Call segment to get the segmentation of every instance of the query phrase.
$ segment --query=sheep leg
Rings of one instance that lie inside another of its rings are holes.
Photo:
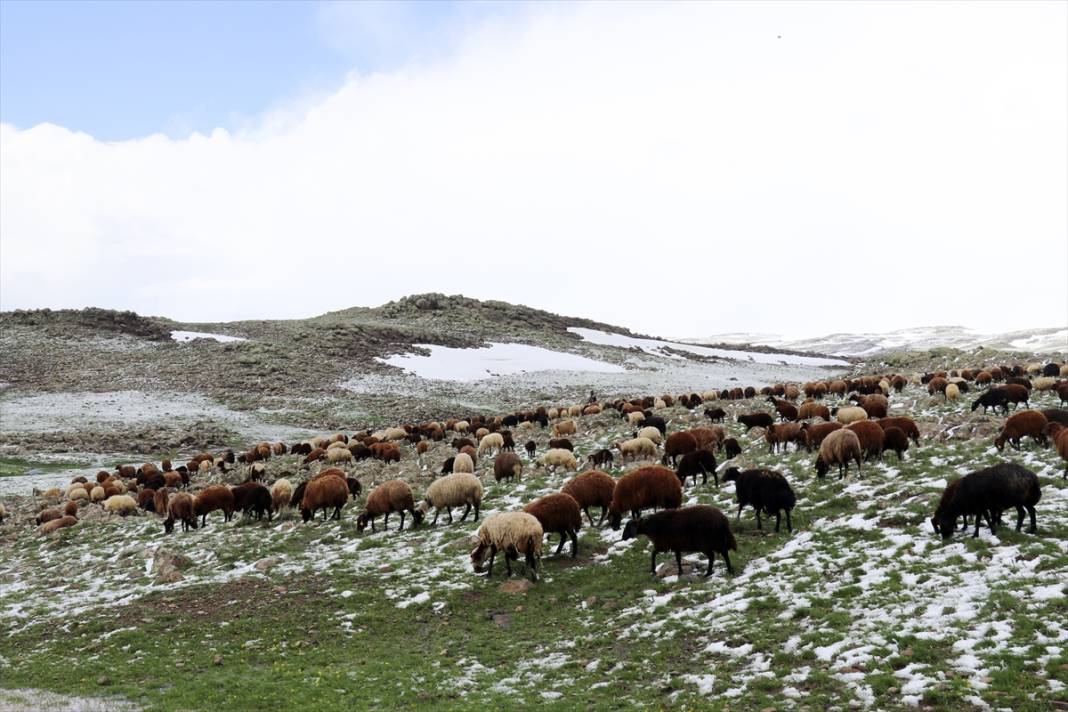
[[[656,565],[657,551],[654,546],[652,553],[651,564],[651,572],[655,577],[656,571]]]
[[[390,512],[385,513],[384,523],[384,527],[388,532],[388,519]]]
[[[472,508],[471,502],[468,502],[465,509],[464,513],[461,518],[461,523],[465,522],[466,518],[470,512]]]
[[[474,509],[475,515],[474,519],[476,522],[479,520],[480,510],[480,504],[476,502],[474,505]]]
[[[448,508],[447,506],[447,512],[449,519],[449,524],[453,524],[454,521],[450,505]],[[402,514],[402,525],[403,523],[403,512]]]
[[[729,573],[733,575],[735,572],[730,560],[729,556],[729,552],[725,549],[723,552],[723,556],[725,560],[727,569]],[[711,569],[711,562],[710,564],[710,571]]]
[[[1028,511],[1030,516],[1030,526],[1029,533],[1033,534],[1037,534],[1036,511],[1035,507],[1032,505],[1025,505]]]
[[[683,574],[681,550],[675,550],[675,554],[677,565],[677,574],[680,578]]]
[[[742,512],[744,505],[745,504],[739,503],[738,510],[736,516],[736,521],[740,521],[740,516]]]
[[[339,521],[341,520],[341,514],[342,504],[336,505],[333,518]]]
[[[780,530],[781,514],[779,510],[776,510],[775,514],[776,520],[775,533],[779,533]]]
[[[400,514],[400,526],[398,530],[398,531],[402,531],[404,527],[406,512],[402,509],[399,514]]]
[[[1021,531],[1023,522],[1025,516],[1025,512],[1023,506],[1017,504],[1016,508],[1018,516],[1016,531]]]
[[[789,533],[792,533],[792,526],[790,510],[788,508],[786,511],[786,520]]]
[[[509,552],[505,551],[506,570],[508,577],[511,577],[513,572],[510,564],[511,562],[511,556]]]
[[[537,561],[534,557],[532,550],[528,550],[525,555],[526,564],[530,572],[532,582],[537,582]]]
[[[437,523],[440,512],[440,510],[439,509],[435,509],[435,514],[434,518],[432,522],[432,526],[437,524],[435,523]]]
[[[982,523],[983,513],[988,517],[987,518],[993,532],[993,523],[989,516],[989,512],[985,512],[980,514],[976,514],[975,519],[975,530],[972,538],[978,538],[980,528]]]
[[[491,545],[490,549],[490,553],[489,564],[487,570],[487,578],[492,578],[492,570],[494,562],[495,556],[497,550],[495,545]]]
[[[588,520],[591,527],[595,526],[594,525],[592,518],[590,514],[588,506],[587,507],[583,507],[583,510],[586,515]]]
[[[575,530],[571,530],[570,536],[572,543],[572,558],[577,558],[577,534]]]
[[[758,525],[758,529],[762,531],[762,523],[760,513],[760,509],[758,506],[754,506],[754,508]]]

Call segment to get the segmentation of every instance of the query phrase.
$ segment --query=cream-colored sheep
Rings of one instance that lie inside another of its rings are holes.
[[[537,565],[542,553],[542,542],[544,533],[540,522],[533,516],[524,512],[505,512],[492,515],[484,521],[478,532],[478,545],[471,553],[473,570],[481,574],[488,558],[489,562],[488,576],[492,576],[492,566],[495,555],[499,550],[505,552],[506,569],[511,576],[511,560],[523,555],[529,568],[533,580],[537,580]]]
[[[858,406],[847,406],[839,409],[837,413],[837,420],[845,425],[854,422],[868,419],[868,415],[864,409]]]
[[[435,480],[428,488],[422,506],[423,511],[427,512],[430,508],[434,508],[435,514],[432,524],[436,524],[441,509],[446,509],[449,517],[449,524],[453,522],[451,507],[467,506],[460,520],[464,522],[473,507],[475,514],[474,520],[478,521],[479,513],[483,497],[483,488],[479,479],[472,474],[464,472],[454,473]]]
[[[69,497],[74,490],[81,489],[86,490],[86,494],[88,495],[87,485],[84,483],[76,482],[69,485],[66,489],[65,495]]]
[[[549,466],[554,468],[559,467],[569,470],[577,470],[578,465],[573,453],[569,450],[560,448],[550,449],[537,459],[536,463],[538,467]]]
[[[344,448],[348,449],[348,444],[342,441],[332,441],[327,448],[328,453],[332,449]]]
[[[67,494],[69,501],[89,500],[89,493],[82,487],[77,487],[69,490],[68,495]]]
[[[101,502],[105,499],[106,495],[104,488],[101,486],[95,486],[90,492],[90,501],[95,502]]]
[[[105,500],[103,504],[104,508],[108,513],[117,514],[124,516],[137,512],[137,503],[135,499],[128,495],[113,495]]]
[[[577,417],[582,415],[583,410],[583,406],[579,405],[573,405],[568,408],[568,415],[573,417]]]
[[[454,458],[452,473],[474,473],[474,460],[466,453],[460,452]]]
[[[582,415],[596,415],[601,413],[602,409],[600,405],[596,404],[590,404],[582,409]]]
[[[1053,377],[1037,377],[1032,382],[1032,386],[1035,391],[1044,391],[1051,390],[1058,380]]]
[[[885,379],[879,381],[878,385],[880,389],[884,395],[888,395],[891,389],[891,385],[889,381]]]
[[[960,391],[958,386],[953,383],[949,383],[946,387],[944,394],[947,401],[952,400],[957,400],[960,396]]]
[[[499,433],[488,433],[481,438],[477,451],[480,458],[487,450],[493,449],[499,452],[504,446],[504,441],[503,436]]]
[[[661,444],[663,438],[659,429],[653,426],[646,426],[637,431],[636,438],[645,438],[657,445]]]
[[[351,462],[353,458],[352,452],[348,449],[344,447],[336,448],[328,449],[325,454],[325,458],[329,463],[334,464],[342,462]]]
[[[516,430],[525,431],[533,430],[536,424],[531,421],[522,421],[518,423]]]
[[[625,461],[629,459],[643,458],[654,459],[656,454],[656,444],[651,440],[644,437],[639,437],[615,444],[622,454],[622,459]]]
[[[577,428],[576,423],[572,420],[568,420],[559,422],[553,425],[552,431],[555,437],[560,437],[566,435],[577,434]]]
[[[458,421],[454,426],[454,431],[460,433],[465,433],[469,430],[470,426],[468,421],[464,420],[465,421]]]
[[[328,444],[327,439],[321,436],[316,436],[307,441],[310,446],[311,444],[313,449],[320,448],[325,448]]]
[[[1063,377],[1068,377],[1068,364],[1064,364],[1060,366],[1059,375]]]
[[[656,398],[654,401],[654,409],[663,409],[667,407],[664,400],[660,398]]]
[[[645,414],[641,411],[633,411],[627,414],[627,418],[630,425],[635,426],[645,421]]]
[[[60,488],[56,487],[52,487],[45,490],[39,494],[40,497],[53,499],[63,497],[63,492]]]
[[[557,408],[553,407],[548,409],[546,414],[549,419],[555,419],[560,417],[561,413]]]
[[[293,488],[291,483],[285,478],[281,478],[274,483],[271,487],[271,495],[272,501],[275,511],[280,511],[284,508],[289,506],[291,502],[293,494]]]
[[[719,392],[714,390],[710,390],[699,393],[704,401],[713,400],[717,400],[719,397]]]
[[[214,466],[212,461],[208,460],[203,460],[198,464],[198,469],[201,474],[207,474],[211,472]]]

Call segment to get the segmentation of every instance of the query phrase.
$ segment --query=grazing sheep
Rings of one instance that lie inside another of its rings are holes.
[[[129,495],[120,494],[114,495],[106,499],[103,504],[104,510],[110,514],[117,514],[121,516],[126,516],[129,514],[135,513],[138,507],[137,501]]]
[[[920,433],[916,424],[911,418],[903,416],[895,417],[881,418],[874,421],[885,430],[892,427],[895,427],[903,431],[908,438],[912,440],[914,444],[918,446]]]
[[[562,488],[561,492],[569,495],[575,499],[588,518],[591,526],[593,526],[593,521],[589,511],[589,506],[598,506],[602,508],[601,517],[596,525],[600,526],[608,512],[616,484],[615,480],[608,474],[597,470],[591,470],[577,476],[571,480]]]
[[[275,511],[281,512],[283,508],[289,507],[293,496],[293,489],[292,485],[288,479],[282,478],[273,483],[270,490],[273,507]]]
[[[232,518],[234,510],[234,497],[229,488],[223,485],[210,485],[194,497],[194,508],[196,515],[201,517],[201,527],[206,526],[206,515],[220,509],[224,515],[224,521],[229,522]],[[157,510],[157,514],[164,514]]]
[[[273,498],[269,489],[263,484],[256,482],[247,482],[232,488],[235,510],[240,510],[244,516],[254,511],[257,520],[261,520],[266,512],[269,522],[273,517]]]
[[[326,522],[330,518],[340,521],[341,517],[341,510],[348,501],[350,494],[345,478],[333,475],[324,476],[320,475],[303,484],[303,492],[299,507],[303,522],[307,522],[313,519],[317,511],[321,509],[323,513],[323,521]],[[328,512],[333,507],[333,514]]]
[[[369,522],[373,532],[376,531],[374,521],[379,515],[384,515],[384,526],[388,532],[388,516],[394,512],[399,512],[401,520],[398,531],[403,530],[404,522],[406,513],[411,513],[415,526],[423,520],[422,512],[416,510],[414,506],[414,499],[409,485],[401,480],[395,479],[384,482],[377,487],[368,495],[364,511],[357,517],[357,530],[362,532]]]
[[[992,534],[996,534],[996,524],[1001,511],[1015,506],[1018,514],[1017,531],[1021,531],[1026,509],[1030,516],[1030,533],[1037,533],[1035,505],[1041,497],[1041,489],[1035,473],[1012,462],[1004,462],[997,465],[971,472],[952,485],[954,491],[945,493],[931,521],[933,526],[943,539],[951,537],[955,527],[957,517],[963,515],[975,515],[976,520],[973,538],[977,538],[983,517],[987,520]]]
[[[609,521],[612,528],[618,531],[624,512],[630,512],[632,518],[640,518],[642,510],[649,507],[669,509],[680,507],[682,499],[682,486],[679,479],[673,471],[662,466],[654,465],[639,468],[624,475],[616,483],[611,504],[609,508]]]
[[[47,508],[38,513],[35,518],[35,524],[40,525],[53,520],[59,519],[65,516],[73,516],[65,514],[64,510],[60,510],[59,508]],[[77,506],[75,503],[75,513],[77,510]]]
[[[516,560],[520,554],[524,555],[526,564],[532,581],[537,581],[537,567],[542,551],[543,530],[537,518],[525,512],[505,512],[490,516],[483,523],[478,532],[478,544],[470,556],[475,573],[482,573],[484,566],[487,570],[487,577],[491,577],[495,555],[499,550],[505,553],[506,568],[508,576],[512,576],[511,561]]]
[[[1049,422],[1041,412],[1032,410],[1025,410],[1015,413],[1007,419],[1000,434],[994,440],[994,445],[1000,452],[1003,448],[1007,440],[1014,449],[1020,450],[1020,438],[1030,436],[1042,446],[1046,445],[1046,437],[1043,431]]]
[[[2,524],[4,519],[5,518],[7,514],[6,508],[1,502],[0,504],[0,524]]]
[[[698,474],[702,475],[702,484],[707,484],[707,477],[710,472],[713,476],[717,489],[719,485],[719,480],[716,472],[717,464],[713,453],[702,448],[686,454],[682,457],[676,470],[676,474],[684,487],[687,478],[692,476],[696,487]]]
[[[831,421],[832,422],[819,423],[815,424],[805,423],[801,424],[801,434],[799,434],[799,439],[803,437],[806,451],[811,452],[814,448],[818,448],[827,435],[844,427],[841,422]]]
[[[770,425],[765,431],[765,438],[769,446],[769,453],[778,451],[781,445],[783,453],[787,451],[788,444],[792,442],[799,451],[805,441],[807,443],[807,437],[802,429],[802,424],[795,421]]]
[[[478,447],[477,452],[480,457],[488,450],[493,449],[499,452],[504,449],[504,437],[499,433],[490,433],[481,438]]]
[[[741,454],[742,450],[738,441],[734,438],[727,438],[723,444],[723,449],[726,459],[731,459]]]
[[[786,400],[777,399],[773,396],[769,396],[767,401],[773,405],[783,421],[797,421],[799,414],[799,410],[794,404]]]
[[[1068,428],[1068,410],[1054,408],[1041,410],[1041,412],[1047,419],[1051,423],[1058,423]]]
[[[494,476],[496,481],[509,480],[513,479],[518,480],[521,478],[523,466],[520,457],[512,452],[502,452],[496,457],[493,468]]]
[[[867,412],[863,407],[857,406],[848,406],[837,409],[835,413],[838,422],[844,425],[863,420],[867,420],[869,416]]]
[[[466,473],[455,473],[436,480],[428,487],[422,507],[424,514],[432,507],[436,511],[432,524],[436,524],[441,509],[446,509],[449,517],[449,524],[453,524],[452,507],[467,505],[460,521],[464,522],[469,513],[474,509],[474,520],[478,521],[483,494],[483,488],[479,479],[472,474]]]
[[[601,467],[610,466],[614,460],[614,456],[610,450],[601,448],[587,457],[587,462],[588,462],[595,467]]]
[[[1045,434],[1050,437],[1054,445],[1056,451],[1065,462],[1065,470],[1063,478],[1068,479],[1068,427],[1058,422],[1050,422],[1046,427]]]
[[[723,426],[715,425],[695,427],[687,431],[693,436],[697,443],[699,449],[709,450],[711,452],[716,452],[720,450],[724,441],[727,437],[727,431]]]
[[[181,520],[183,532],[197,527],[195,508],[195,501],[192,495],[183,492],[174,494],[168,502],[167,517],[163,522],[166,535],[173,531],[175,519]]]
[[[643,412],[639,410],[635,410],[624,414],[624,416],[630,425],[635,426],[641,424],[645,420],[645,416]]]
[[[664,447],[664,454],[662,458],[663,465],[668,463],[669,459],[673,467],[676,466],[677,457],[694,451],[698,449],[698,444],[696,438],[689,432],[684,431],[673,433],[667,437]]]
[[[570,439],[564,438],[553,438],[549,440],[548,445],[549,449],[565,449],[573,452],[574,446]]]
[[[544,534],[560,533],[560,541],[554,555],[559,555],[566,540],[570,538],[572,545],[572,558],[577,557],[577,534],[581,527],[581,513],[579,503],[571,496],[565,492],[543,496],[526,505],[523,511],[535,517],[540,522]]]
[[[843,428],[830,433],[825,437],[820,445],[815,465],[818,476],[822,479],[832,465],[839,465],[840,478],[848,474],[850,460],[856,460],[859,475],[861,471],[863,452],[857,433]]]
[[[857,434],[865,460],[871,460],[878,459],[883,451],[885,436],[883,429],[875,422],[868,420],[862,420],[850,424],[845,428]]]
[[[453,458],[451,472],[458,473],[474,473],[474,462],[470,455],[461,451]]]
[[[704,415],[709,418],[710,421],[714,423],[722,422],[727,415],[725,410],[719,407],[711,408],[706,407],[704,410]]]
[[[626,540],[642,535],[647,536],[653,544],[651,563],[651,572],[655,577],[657,553],[673,550],[676,558],[678,574],[682,575],[682,554],[691,552],[704,553],[709,560],[705,578],[712,574],[715,554],[720,553],[725,560],[728,572],[735,573],[729,558],[729,550],[737,550],[737,545],[726,516],[717,508],[706,505],[696,505],[661,512],[642,519],[631,519],[624,531],[622,539]]]
[[[572,435],[577,433],[577,427],[575,422],[571,420],[566,421],[562,421],[555,424],[552,429],[552,432],[555,437],[560,437],[566,435]]]
[[[69,490],[67,496],[70,501],[89,500],[89,494],[84,487],[77,487]]]
[[[1057,382],[1057,378],[1053,377],[1039,377],[1034,380],[1032,384],[1033,391],[1045,391],[1052,390]]]
[[[528,440],[524,446],[529,458],[533,458],[536,453],[536,442],[532,440]]]
[[[828,407],[811,401],[807,401],[802,404],[798,410],[798,420],[806,420],[817,417],[821,418],[825,421],[831,421],[830,411]]]
[[[397,444],[392,442],[386,442],[384,443],[375,443],[370,446],[371,454],[373,458],[386,462],[400,462],[401,458],[401,453]]]
[[[571,451],[566,449],[550,449],[536,461],[537,467],[549,466],[553,468],[560,467],[572,471],[577,470],[578,465],[576,459]]]
[[[755,511],[758,529],[762,529],[761,512],[776,516],[775,532],[780,532],[781,512],[785,512],[788,532],[792,532],[791,512],[796,503],[796,497],[789,483],[781,473],[766,469],[755,469],[740,471],[736,466],[726,469],[724,477],[725,482],[731,481],[735,482],[738,511],[736,519],[740,519],[740,515],[744,507],[752,506]]]
[[[325,460],[331,464],[337,464],[343,462],[353,462],[353,454],[345,444],[339,444],[339,447],[326,449]],[[262,479],[264,474],[262,471],[256,479]]]
[[[95,503],[99,502],[103,502],[106,496],[104,488],[100,486],[95,486],[90,492],[90,501]]]
[[[1010,378],[1003,387],[1007,393],[1009,401],[1015,405],[1023,404],[1025,408],[1029,407],[1030,389],[1022,384],[1016,383],[1012,383]]]
[[[746,432],[755,427],[761,427],[766,428],[773,424],[774,420],[770,414],[761,412],[755,413],[737,415],[736,421],[746,426]]]
[[[78,519],[71,516],[65,516],[46,522],[39,527],[38,532],[43,535],[50,534],[60,529],[74,526],[78,523]]]
[[[884,437],[883,452],[891,451],[896,452],[899,461],[903,460],[903,453],[907,451],[909,447],[909,439],[906,433],[898,427],[889,426],[884,429]]]
[[[646,426],[638,430],[635,435],[634,438],[645,438],[651,441],[656,445],[660,445],[662,441],[662,434],[660,430],[653,426]]]
[[[956,400],[960,397],[961,391],[959,386],[954,383],[949,383],[944,390],[944,396],[946,401]]]

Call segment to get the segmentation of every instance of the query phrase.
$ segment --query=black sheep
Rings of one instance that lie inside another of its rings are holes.
[[[655,427],[660,431],[661,435],[665,435],[667,424],[665,419],[658,416],[646,416],[645,420],[642,422],[642,426],[645,427],[650,426]]]
[[[518,426],[518,418],[514,415],[507,415],[503,417],[501,422],[504,427],[511,428]]]
[[[455,457],[448,457],[444,462],[441,469],[440,474],[445,475],[452,473]]]
[[[762,412],[738,415],[736,420],[746,426],[746,433],[754,427],[762,427],[767,428],[773,424],[774,420],[770,414]]]
[[[731,459],[743,453],[741,447],[736,438],[727,438],[722,445],[727,459]]]
[[[587,460],[595,467],[602,467],[610,465],[613,463],[614,457],[611,451],[606,449],[601,449],[588,456]]]
[[[727,518],[719,509],[706,505],[696,505],[675,509],[665,510],[643,518],[628,521],[622,538],[626,540],[642,535],[648,536],[653,545],[651,572],[655,576],[657,554],[666,551],[674,551],[679,574],[682,574],[682,552],[703,552],[709,560],[705,577],[712,575],[715,553],[721,554],[725,560],[728,572],[734,573],[729,556],[729,551],[738,549]]]
[[[358,498],[362,491],[362,485],[356,478],[350,477],[346,477],[346,483],[350,493],[351,498],[355,500]]]
[[[1056,408],[1043,409],[1041,412],[1050,423],[1056,422],[1068,428],[1068,410]]]
[[[549,449],[565,449],[573,452],[574,448],[573,444],[568,438],[554,438],[549,440],[548,445]]]
[[[1046,364],[1043,369],[1042,375],[1048,377],[1058,377],[1060,374],[1060,365],[1056,363],[1050,363]]]
[[[708,473],[712,474],[717,488],[720,484],[716,470],[717,465],[714,455],[709,451],[702,449],[698,449],[682,456],[676,472],[684,487],[688,477],[692,476],[696,487],[698,474],[702,475],[702,484],[707,484]]]
[[[528,457],[533,458],[536,452],[536,444],[534,440],[529,440],[525,443],[524,447],[528,455]]]
[[[981,469],[971,473],[949,486],[932,519],[932,524],[945,540],[951,537],[958,516],[976,515],[975,530],[973,537],[978,537],[984,516],[991,530],[995,535],[1000,512],[1014,506],[1018,514],[1017,531],[1021,531],[1026,509],[1030,516],[1030,533],[1037,533],[1035,505],[1041,497],[1041,489],[1035,473],[1015,463],[1004,462],[994,466]]]
[[[996,387],[988,390],[979,396],[972,404],[971,410],[975,411],[979,406],[983,407],[985,414],[988,408],[993,408],[996,414],[998,407],[1001,407],[1007,415],[1008,411],[1008,405],[1010,398],[1008,391],[1000,387]]]
[[[776,533],[780,530],[781,512],[785,510],[788,532],[792,532],[791,511],[796,503],[796,497],[790,485],[781,473],[765,469],[757,469],[740,471],[735,467],[731,467],[725,472],[724,481],[734,481],[736,486],[736,494],[739,505],[736,519],[740,519],[741,510],[748,505],[754,508],[758,525],[758,529],[762,529],[761,511],[776,517]]]
[[[726,412],[721,408],[705,408],[704,412],[705,416],[709,418],[711,422],[715,423],[720,422],[726,417]]]
[[[270,491],[266,486],[257,482],[247,482],[232,488],[234,500],[234,509],[242,511],[246,515],[250,512],[254,512],[259,521],[266,512],[269,522],[273,516],[273,503]]]

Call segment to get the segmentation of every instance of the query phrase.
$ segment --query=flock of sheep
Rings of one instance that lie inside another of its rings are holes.
[[[583,515],[594,526],[590,508],[601,508],[598,527],[606,520],[617,531],[629,515],[623,539],[646,536],[652,543],[652,572],[658,553],[673,552],[681,574],[683,553],[704,553],[711,575],[716,554],[723,558],[729,572],[733,572],[729,552],[738,548],[727,517],[711,505],[681,506],[686,479],[734,483],[739,515],[746,507],[754,507],[758,528],[762,515],[774,516],[778,533],[783,516],[792,533],[791,513],[797,500],[787,476],[767,468],[718,470],[717,454],[729,460],[743,452],[722,424],[728,415],[719,401],[768,402],[775,411],[755,410],[735,415],[745,430],[761,429],[770,452],[794,448],[815,453],[813,467],[819,478],[836,466],[842,478],[854,464],[859,476],[863,464],[891,451],[900,459],[921,433],[912,417],[889,414],[890,400],[910,384],[954,400],[973,390],[980,390],[971,410],[982,407],[1007,416],[993,444],[1020,448],[1022,437],[1032,437],[1042,447],[1051,443],[1066,463],[1068,477],[1068,409],[1025,410],[1035,390],[1056,391],[1061,405],[1068,401],[1068,365],[993,366],[909,376],[895,374],[552,407],[486,418],[478,415],[286,443],[261,443],[239,453],[202,453],[175,468],[170,461],[100,471],[93,482],[79,475],[67,488],[34,493],[47,500],[67,500],[63,506],[48,506],[35,515],[39,531],[44,534],[78,524],[79,508],[98,503],[108,514],[155,513],[170,534],[179,521],[184,531],[206,526],[209,513],[219,511],[229,522],[237,511],[269,522],[275,514],[292,507],[300,512],[305,523],[320,513],[340,520],[345,505],[364,491],[361,482],[341,468],[354,461],[375,458],[385,467],[414,455],[422,460],[432,443],[450,438],[454,450],[418,501],[408,483],[396,477],[375,486],[366,497],[356,525],[374,531],[380,516],[386,528],[391,514],[399,514],[401,530],[409,514],[415,527],[432,513],[435,525],[443,509],[453,523],[453,509],[463,507],[461,522],[472,514],[477,522],[483,504],[483,482],[476,474],[476,463],[492,454],[492,471],[497,482],[521,479],[525,465],[579,471],[570,436],[579,434],[583,419],[611,409],[634,429],[634,437],[593,452],[584,459],[592,468],[610,468],[618,455],[623,462],[644,461],[617,479],[601,469],[591,469],[576,475],[558,491],[529,502],[522,511],[501,512],[484,519],[470,558],[475,572],[491,575],[497,553],[503,554],[508,575],[521,556],[535,581],[545,534],[559,534],[558,555],[569,540],[574,557]],[[984,520],[994,532],[1004,510],[1017,509],[1017,531],[1029,514],[1031,533],[1037,532],[1035,507],[1042,493],[1035,473],[1009,462],[976,471],[948,484],[930,521],[936,532],[950,538],[960,520],[974,517],[975,536]],[[265,461],[286,454],[297,455],[310,476],[295,485],[287,477],[267,485]],[[709,425],[670,431],[669,409],[680,406],[707,417]],[[196,481],[217,472],[239,475],[240,485],[206,484]],[[536,436],[549,427],[548,448],[539,457]],[[516,437],[525,441],[526,461],[516,453]],[[823,404],[830,397],[851,404],[832,407]]]

